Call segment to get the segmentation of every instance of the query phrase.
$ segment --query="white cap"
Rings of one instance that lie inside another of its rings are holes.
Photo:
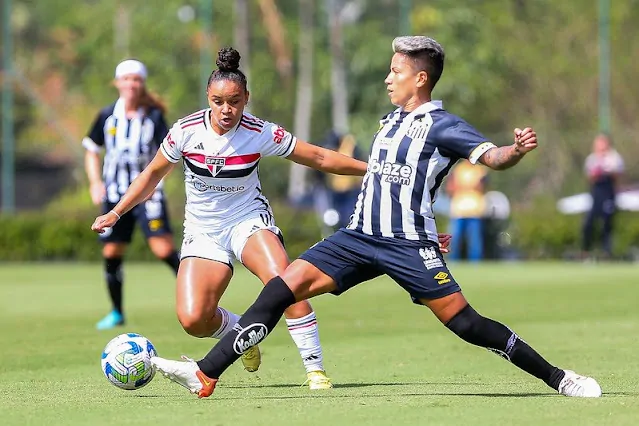
[[[115,78],[119,78],[125,75],[130,74],[135,74],[141,76],[145,81],[147,77],[147,71],[145,65],[141,62],[133,59],[129,59],[121,62],[116,68],[115,73]]]

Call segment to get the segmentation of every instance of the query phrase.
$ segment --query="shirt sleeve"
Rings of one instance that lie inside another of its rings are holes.
[[[622,157],[621,156],[617,151],[613,151],[613,159],[614,157],[613,166],[613,173],[617,174],[621,174],[624,172],[625,168],[624,162]]]
[[[265,122],[259,137],[260,137],[260,153],[264,156],[277,156],[286,157],[290,155],[293,151],[297,142],[297,138],[282,127],[276,124],[268,122]]]
[[[472,126],[460,118],[452,115],[445,118],[435,127],[440,131],[436,131],[437,137],[437,145],[452,153],[459,158],[467,158],[472,164],[476,164],[481,156],[486,152],[496,146]]]
[[[165,136],[160,146],[160,150],[167,160],[174,164],[181,160],[184,140],[184,133],[179,124],[175,123]]]
[[[154,123],[154,136],[153,140],[157,145],[155,146],[159,147],[162,143],[164,139],[168,134],[169,130],[165,119],[163,115],[160,111],[157,111],[157,115],[155,116],[153,121]]]
[[[96,118],[94,122],[87,135],[83,138],[82,143],[83,147],[89,151],[97,153],[101,151],[104,146],[105,142],[104,129],[106,121],[107,115],[104,111],[101,111]]]

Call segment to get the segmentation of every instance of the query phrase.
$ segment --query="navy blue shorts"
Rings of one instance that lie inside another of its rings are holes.
[[[100,240],[105,243],[109,242],[126,243],[131,243],[136,222],[140,226],[146,238],[163,235],[172,234],[166,204],[163,198],[158,200],[149,200],[137,206],[122,216],[111,230],[99,235]],[[103,213],[106,213],[115,207],[115,203],[107,202],[103,204]]]
[[[338,289],[332,293],[338,295],[359,284],[384,274],[390,277],[409,293],[415,303],[420,303],[417,299],[438,299],[461,290],[447,267],[437,244],[433,242],[423,242],[392,238],[372,236],[348,229],[341,229],[334,234],[313,246],[299,257],[312,264],[335,281]]]

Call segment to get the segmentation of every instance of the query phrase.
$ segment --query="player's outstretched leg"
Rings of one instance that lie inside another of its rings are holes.
[[[172,361],[157,357],[153,357],[150,362],[164,375],[200,397],[210,396],[220,375],[248,349],[262,341],[275,327],[286,309],[295,302],[295,297],[284,281],[279,276],[268,282],[254,303],[244,314],[230,332],[226,334],[204,358],[196,363],[188,359],[184,361]]]
[[[308,301],[303,301],[292,305],[285,312],[287,328],[298,349],[307,373],[307,378],[306,382],[311,390],[329,389],[333,387],[332,383],[326,374],[323,364],[323,356],[322,349],[319,338],[319,331],[316,315]]]
[[[445,322],[446,327],[468,343],[486,348],[502,357],[528,373],[542,380],[549,386],[565,396],[578,397],[600,397],[602,392],[599,385],[593,378],[581,376],[570,370],[562,370],[549,363],[507,326],[478,314],[470,305],[466,305],[449,320]],[[447,297],[463,297],[460,292]]]

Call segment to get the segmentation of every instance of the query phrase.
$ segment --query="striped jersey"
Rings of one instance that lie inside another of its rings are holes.
[[[161,151],[170,162],[177,163],[181,158],[184,166],[186,197],[185,220],[185,231],[206,233],[226,228],[235,221],[253,211],[260,210],[272,214],[268,201],[262,194],[258,173],[258,165],[261,158],[267,156],[288,156],[293,152],[297,139],[280,126],[260,119],[246,112],[235,127],[223,135],[217,134],[211,127],[211,109],[204,109],[177,121],[170,130],[161,146]]]
[[[98,152],[105,150],[103,169],[103,178],[105,183],[107,202],[112,203],[117,203],[131,183],[153,158],[168,131],[166,122],[160,110],[152,108],[147,113],[142,107],[135,118],[126,118],[123,99],[120,99],[113,104],[102,109],[98,115],[89,133],[82,141],[83,146],[89,151]]]
[[[432,206],[443,179],[458,159],[467,158],[475,165],[481,155],[495,146],[464,120],[444,110],[440,101],[432,101],[423,104],[411,112],[405,112],[400,108],[382,118],[377,132],[374,137],[368,163],[368,171],[364,177],[361,190],[348,228],[368,235],[415,240],[429,240],[437,242],[437,231]]]

